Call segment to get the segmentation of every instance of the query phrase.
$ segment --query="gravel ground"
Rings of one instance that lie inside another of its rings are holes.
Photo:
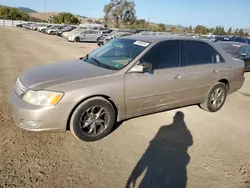
[[[250,79],[250,73],[245,74],[246,80],[241,90],[228,97],[227,101],[223,109],[217,113],[208,113],[195,106],[188,107],[129,120],[125,122],[109,136],[97,142],[87,143],[76,140],[69,132],[56,134],[40,133],[32,133],[21,130],[15,126],[12,120],[9,99],[9,93],[18,75],[27,69],[38,65],[74,59],[84,55],[97,47],[95,44],[81,44],[70,43],[58,37],[45,35],[40,33],[16,28],[6,28],[0,27],[0,120],[1,124],[0,135],[0,187],[48,187],[121,188],[129,185],[142,188],[147,187],[159,188],[164,181],[165,187],[194,188],[245,188],[250,187]]]

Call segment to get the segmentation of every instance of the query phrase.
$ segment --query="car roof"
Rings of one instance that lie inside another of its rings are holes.
[[[198,39],[184,36],[172,35],[166,36],[168,35],[145,35],[135,34],[137,35],[133,35],[122,37],[123,38],[137,40],[153,43],[155,43],[168,40],[185,40],[200,41],[208,43],[210,43],[206,40],[202,39]]]

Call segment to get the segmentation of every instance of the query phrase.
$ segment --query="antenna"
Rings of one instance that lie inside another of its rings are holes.
[[[44,12],[46,12],[46,0],[44,0]]]

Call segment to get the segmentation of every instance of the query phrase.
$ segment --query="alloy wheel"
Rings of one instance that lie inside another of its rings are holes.
[[[212,107],[212,108],[217,109],[218,109],[223,105],[225,98],[225,93],[223,89],[222,88],[218,88],[216,89],[215,89],[210,98],[210,103]]]
[[[104,132],[108,126],[110,121],[110,115],[107,109],[103,107],[99,106],[92,106],[89,108],[81,115],[79,125],[81,129],[81,130],[85,135],[92,136],[97,136]]]

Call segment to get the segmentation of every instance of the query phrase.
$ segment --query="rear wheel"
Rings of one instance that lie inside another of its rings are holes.
[[[116,118],[115,113],[115,111],[111,103],[105,99],[100,97],[96,97],[89,99],[80,104],[76,109],[73,114],[70,121],[70,129],[74,136],[79,139],[83,141],[95,141],[100,139],[104,137],[109,134],[113,127],[115,123]]]
[[[211,112],[216,112],[221,109],[224,104],[226,100],[227,94],[227,89],[225,84],[221,83],[217,83],[211,90],[208,95],[204,103],[200,104],[200,107],[205,110]]]

